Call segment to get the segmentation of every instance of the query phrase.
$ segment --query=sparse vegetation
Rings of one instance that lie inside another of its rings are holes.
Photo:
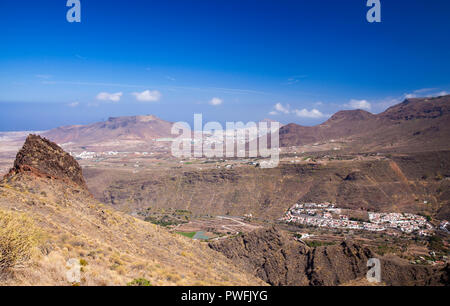
[[[184,220],[182,220],[174,218],[168,216],[164,216],[160,218],[157,218],[153,216],[149,216],[144,219],[144,220],[153,224],[165,227],[169,227],[169,226],[181,224],[187,222]]]
[[[435,252],[446,253],[448,252],[448,248],[445,247],[444,243],[442,238],[436,235],[431,237],[430,236],[428,243],[429,241],[429,248]]]
[[[305,242],[309,247],[313,248],[323,246],[328,246],[336,244],[334,242],[320,241],[312,240],[308,240],[310,241],[305,241]]]
[[[377,249],[377,253],[381,255],[387,255],[385,254],[395,253],[396,249],[397,248],[391,247],[393,246],[386,243],[382,243],[384,244],[378,245]]]
[[[444,177],[441,173],[437,173],[435,177],[436,182],[437,181],[440,181],[444,179]]]
[[[150,287],[152,285],[149,280],[148,280],[144,278],[138,278],[128,283],[127,286],[142,287]]]
[[[127,286],[142,286],[140,287],[152,286],[149,280],[142,278],[138,278],[140,279],[136,279],[131,282],[128,283]]]
[[[33,254],[41,239],[42,235],[30,218],[24,214],[0,210],[0,273],[5,272],[15,267],[21,266],[27,263],[32,258]]]

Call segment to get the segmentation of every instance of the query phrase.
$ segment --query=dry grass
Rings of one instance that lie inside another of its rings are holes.
[[[36,252],[36,248],[42,236],[40,231],[39,231],[30,217],[22,213],[0,210],[0,274],[7,272],[14,268],[24,265],[29,262]]]
[[[47,242],[40,255],[35,258],[27,269],[22,269],[2,284],[12,285],[73,285],[67,281],[66,274],[68,270],[67,263],[70,259],[76,259],[82,264],[80,285],[126,285],[136,279],[146,279],[154,286],[163,285],[261,285],[263,282],[244,272],[221,254],[210,249],[206,244],[169,233],[166,229],[137,219],[104,206],[84,192],[74,192],[66,185],[54,180],[50,182],[45,179],[30,179],[23,177],[15,182],[8,182],[10,189],[0,183],[0,209],[25,212],[33,218],[34,223],[47,234]],[[37,193],[22,191],[36,189]],[[41,197],[41,192],[45,192],[46,197]]]

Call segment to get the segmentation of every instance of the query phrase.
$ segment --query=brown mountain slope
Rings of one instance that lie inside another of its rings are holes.
[[[172,123],[163,120],[151,115],[146,116],[137,116],[110,118],[106,121],[82,126],[78,125],[74,126],[59,127],[45,133],[44,136],[57,143],[67,143],[72,142],[80,144],[88,144],[102,142],[107,142],[113,140],[146,141],[150,141],[156,138],[170,137]]]
[[[19,285],[71,285],[66,275],[68,262],[72,258],[83,266],[80,279],[81,285],[124,285],[139,277],[147,279],[154,285],[256,285],[264,283],[239,269],[223,256],[212,250],[206,245],[169,232],[159,227],[107,208],[92,198],[89,192],[78,183],[60,179],[59,169],[55,175],[46,175],[53,170],[47,167],[62,156],[61,151],[56,145],[38,137],[30,135],[15,165],[21,165],[22,161],[32,159],[45,167],[29,171],[24,167],[16,168],[0,182],[0,224],[7,222],[20,225],[20,221],[12,222],[4,216],[13,216],[11,220],[27,218],[34,223],[40,238],[38,248],[34,249],[32,259],[24,266],[14,266],[0,272],[0,284]],[[23,237],[23,229],[9,226],[10,237]],[[11,252],[11,248],[3,248],[4,244],[0,243],[0,262],[4,262],[2,257]],[[78,178],[82,173],[74,171],[72,177]],[[40,152],[30,156],[25,152]]]
[[[290,124],[280,129],[280,146],[299,146],[324,141],[343,139],[350,142],[348,150],[353,151],[379,151],[383,150],[408,152],[409,151],[440,150],[449,148],[450,127],[448,123],[450,119],[450,96],[432,98],[410,99],[392,107],[380,114],[374,115],[362,110],[346,111],[338,112],[323,124],[311,127],[305,127],[294,124]]]
[[[298,201],[332,201],[343,207],[376,211],[399,211],[417,213],[424,213],[444,219],[449,217],[449,201],[450,151],[406,154],[397,154],[377,160],[349,160],[335,160],[322,163],[283,164],[273,169],[262,169],[246,167],[230,169],[188,170],[184,169],[163,171],[155,170],[146,170],[135,174],[123,170],[86,168],[85,173],[87,182],[95,197],[103,202],[129,213],[151,207],[157,209],[173,208],[188,210],[196,214],[223,215],[227,214],[240,216],[251,213],[255,216],[272,220],[280,218],[286,210]]]
[[[399,260],[387,259],[382,258],[368,248],[360,246],[350,241],[345,241],[338,245],[310,248],[301,243],[294,240],[285,233],[273,228],[269,228],[244,234],[234,239],[210,243],[210,247],[224,254],[238,264],[244,267],[250,272],[272,285],[293,286],[321,286],[325,285],[329,286],[345,284],[351,281],[364,278],[368,270],[367,263],[369,258],[379,258],[381,262],[381,280],[384,285],[449,285],[450,270],[448,266],[441,268],[435,268],[428,266],[410,265]]]
[[[296,146],[314,143],[327,140],[338,139],[365,132],[377,125],[378,123],[376,116],[368,112],[361,110],[353,110],[349,111],[341,111],[337,113],[324,123],[317,126],[309,127],[302,126],[292,123],[281,128],[280,131],[280,146]]]

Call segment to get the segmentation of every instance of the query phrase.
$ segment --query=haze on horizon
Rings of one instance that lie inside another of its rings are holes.
[[[82,1],[82,23],[67,23],[65,1],[24,1],[2,0],[0,6],[0,131],[25,130],[44,130],[63,125],[91,123],[115,116],[153,114],[167,121],[191,121],[194,113],[203,113],[205,121],[256,121],[267,118],[286,123],[293,122],[305,125],[314,125],[322,122],[338,110],[358,108],[378,113],[408,97],[434,96],[447,94],[450,90],[450,59],[448,52],[450,45],[450,21],[447,17],[450,3],[444,0],[436,0],[431,7],[427,1],[382,1],[382,23],[369,24],[365,17],[367,9],[365,0],[337,1],[328,0],[312,1],[176,1],[152,2],[140,0],[132,1]]]

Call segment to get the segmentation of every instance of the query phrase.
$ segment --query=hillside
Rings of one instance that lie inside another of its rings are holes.
[[[299,146],[321,142],[326,142],[334,140],[344,140],[348,142],[346,150],[354,152],[373,151],[395,151],[404,152],[441,150],[449,149],[450,129],[448,122],[450,118],[450,96],[431,98],[409,99],[388,109],[384,112],[376,115],[362,110],[341,111],[337,113],[324,123],[317,126],[307,127],[294,124],[286,125],[280,129],[280,144],[285,147],[292,146]]]
[[[331,286],[342,285],[355,280],[364,278],[367,272],[367,262],[369,258],[381,258],[381,276],[382,284],[398,286],[403,285],[449,285],[450,270],[448,265],[444,267],[436,267],[413,265],[398,260],[382,258],[370,249],[349,241],[345,241],[336,245],[311,248],[291,238],[286,234],[274,228],[269,228],[248,233],[234,239],[210,243],[210,247],[221,252],[237,263],[247,268],[247,270],[272,285],[281,286]]]
[[[136,279],[144,278],[154,285],[258,285],[264,283],[233,265],[229,260],[209,248],[206,244],[191,240],[176,234],[172,234],[161,228],[106,207],[93,198],[81,179],[82,174],[77,162],[55,144],[36,136],[29,136],[18,155],[13,169],[0,181],[0,223],[13,224],[5,227],[9,236],[24,239],[31,239],[29,235],[39,237],[36,247],[26,251],[33,255],[24,263],[3,268],[4,258],[10,254],[14,248],[3,248],[0,260],[0,284],[15,285],[71,285],[66,276],[68,261],[73,259],[81,264],[81,285],[124,285]],[[22,220],[28,220],[26,229],[12,225],[21,224]],[[16,255],[25,252],[22,247]],[[9,241],[3,236],[2,243]],[[31,233],[26,237],[23,233]]]
[[[155,139],[167,137],[171,137],[171,131],[172,123],[158,118],[152,115],[146,116],[135,116],[110,118],[104,122],[99,122],[88,125],[80,125],[60,127],[41,134],[45,137],[57,143],[62,144],[73,143],[81,146],[94,145],[108,147],[115,147],[128,145],[133,146],[143,145]]]
[[[280,218],[286,210],[298,201],[329,201],[336,202],[342,207],[380,211],[398,211],[430,214],[441,219],[450,217],[448,209],[450,198],[448,191],[450,172],[450,151],[401,154],[370,160],[358,160],[357,156],[333,159],[323,158],[321,163],[283,164],[273,169],[261,169],[253,167],[244,167],[232,169],[209,169],[201,170],[171,169],[164,171],[150,169],[135,173],[120,169],[85,168],[85,173],[87,182],[95,197],[105,203],[129,213],[147,208],[162,209],[172,208],[189,210],[197,214],[224,215],[240,216],[251,213],[255,216],[272,220]]]

